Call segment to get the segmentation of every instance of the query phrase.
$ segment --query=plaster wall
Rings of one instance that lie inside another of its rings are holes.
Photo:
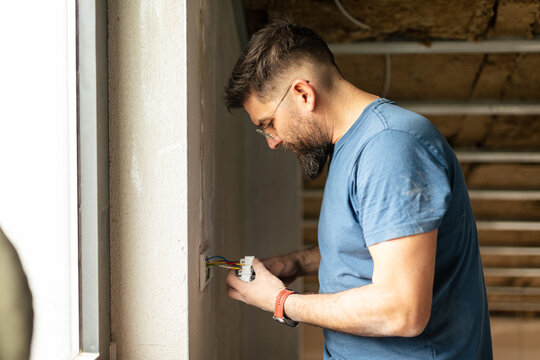
[[[190,137],[191,147],[201,149],[200,153],[189,153],[190,190],[191,202],[201,207],[190,213],[190,235],[199,250],[209,249],[211,253],[233,258],[249,255],[265,257],[300,247],[300,223],[299,179],[295,157],[281,152],[271,152],[262,137],[258,136],[245,111],[235,110],[229,115],[222,101],[223,90],[241,50],[231,1],[203,0],[188,3],[188,113],[190,133],[199,131],[199,136]],[[227,272],[221,269],[214,269],[214,277],[203,293],[198,290],[197,278],[189,277],[189,306],[190,358],[199,359],[234,358],[247,359],[297,359],[298,331],[286,329],[273,321],[270,314],[228,299],[226,293],[225,279]],[[198,258],[190,256],[191,263]]]
[[[211,254],[238,259],[244,255],[243,242],[243,203],[244,193],[243,142],[242,123],[244,119],[239,111],[233,116],[228,113],[222,101],[223,90],[230,72],[240,52],[240,46],[237,36],[231,2],[219,0],[187,1],[187,35],[188,47],[187,68],[188,106],[189,160],[188,173],[190,188],[188,202],[193,205],[188,215],[189,223],[190,252],[189,269],[198,269],[199,253],[206,250]],[[189,275],[189,359],[244,358],[242,351],[243,337],[239,335],[243,326],[242,304],[229,299],[226,294],[226,269],[213,268],[213,277],[205,289],[200,291],[197,273]]]
[[[223,89],[241,50],[231,1],[218,0],[172,1],[149,2],[142,1],[114,1],[109,3],[109,28],[111,199],[111,294],[112,340],[116,343],[118,359],[214,359],[218,358],[261,359],[267,358],[297,359],[297,332],[290,332],[271,320],[271,315],[229,299],[226,295],[226,270],[214,269],[211,281],[202,292],[199,288],[199,254],[207,249],[212,254],[235,258],[245,255],[267,256],[298,247],[300,243],[300,208],[296,159],[279,152],[271,153],[241,109],[229,114],[222,102]]]
[[[186,26],[184,2],[170,0],[158,1],[109,1],[109,3],[110,173],[111,235],[111,336],[117,347],[117,359],[188,359],[188,312],[187,289],[189,248],[187,214],[189,210],[188,198],[187,154],[188,150],[186,76]]]

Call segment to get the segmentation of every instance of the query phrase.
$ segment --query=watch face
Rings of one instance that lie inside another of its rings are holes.
[[[294,321],[290,319],[285,317],[283,320],[284,320],[284,324],[289,326],[292,327],[297,327],[299,323]]]
[[[294,321],[290,319],[285,317],[286,318],[278,318],[280,317],[273,316],[273,319],[281,323],[282,324],[292,327],[297,327],[299,323]]]

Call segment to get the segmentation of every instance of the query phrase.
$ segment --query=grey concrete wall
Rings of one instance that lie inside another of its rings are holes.
[[[214,0],[187,2],[188,65],[188,130],[190,134],[188,151],[190,192],[189,201],[194,207],[189,214],[189,233],[192,252],[189,259],[189,267],[197,269],[198,252],[207,249],[212,254],[239,259],[243,254],[243,208],[244,186],[242,117],[237,113],[231,117],[222,103],[223,89],[240,50],[230,1]],[[190,359],[242,358],[242,304],[229,300],[226,294],[226,270],[215,268],[209,285],[201,293],[197,276],[189,276],[189,349]]]
[[[228,114],[222,102],[223,89],[240,51],[240,47],[231,2],[219,0],[145,2],[147,1],[113,1],[109,5],[111,204],[111,291],[112,338],[117,345],[118,359],[263,359],[266,353],[270,358],[297,359],[297,332],[291,332],[271,320],[271,315],[231,300],[226,297],[225,270],[214,268],[212,280],[203,292],[199,290],[199,254],[206,249],[212,254],[236,258],[250,254],[263,257],[295,248],[300,244],[300,214],[298,196],[298,177],[295,159],[279,152],[272,153],[266,148],[264,139],[257,135],[243,110]]]
[[[111,340],[117,344],[117,360],[155,359],[186,359],[188,355],[188,303],[187,299],[188,259],[192,244],[188,242],[188,205],[187,153],[188,149],[186,80],[186,24],[183,3],[171,0],[157,1],[119,1],[109,1],[110,180],[111,228]]]
[[[194,224],[192,238],[200,239],[197,246],[201,250],[208,248],[211,253],[233,258],[249,255],[264,257],[298,248],[301,242],[300,225],[299,177],[295,157],[278,151],[270,152],[263,138],[256,134],[247,114],[241,110],[234,110],[232,116],[228,114],[222,101],[223,89],[241,51],[231,2],[215,0],[188,4],[188,43],[198,44],[188,51],[188,106],[190,125],[200,131],[199,141],[192,139],[192,147],[201,149],[201,154],[193,154],[189,175],[196,177],[202,192],[189,192],[193,202],[200,204],[200,209],[190,215],[190,224]],[[238,358],[245,359],[297,359],[298,331],[287,329],[272,321],[270,314],[227,299],[225,283],[226,271],[215,269],[213,278],[208,288],[201,293],[197,288],[197,279],[190,279],[189,307],[190,311],[190,357],[194,359]],[[197,163],[195,156],[201,156],[202,161]],[[194,119],[202,119],[198,124]]]

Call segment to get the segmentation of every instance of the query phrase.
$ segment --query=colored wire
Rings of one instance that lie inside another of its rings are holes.
[[[244,265],[243,263],[231,262],[220,261],[218,262],[211,262],[214,263],[220,263],[230,265],[236,265],[241,266],[239,265]]]
[[[207,265],[216,265],[220,264],[223,265],[240,266],[244,265],[243,263],[239,263],[229,262],[220,261],[218,262],[207,262]]]
[[[230,269],[238,270],[241,268],[232,266],[226,265],[216,265],[216,267]]]
[[[205,258],[207,264],[210,259],[219,258],[224,260],[224,262],[230,265],[243,265],[243,264],[238,262],[232,261],[230,261],[225,258],[221,256],[211,256],[213,257],[209,257]]]
[[[209,266],[213,266],[225,268],[232,269],[239,269],[239,267],[227,264],[226,262],[214,262],[212,263],[208,263],[205,265]]]
[[[213,256],[211,257],[207,257],[205,260],[207,261],[214,258],[220,258],[225,261],[227,262],[231,262],[225,258],[221,256]]]

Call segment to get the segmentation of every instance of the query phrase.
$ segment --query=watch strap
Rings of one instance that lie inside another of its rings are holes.
[[[288,325],[292,327],[297,327],[298,323],[288,318],[284,314],[284,307],[285,301],[288,296],[295,293],[293,290],[287,289],[283,289],[276,298],[274,315],[273,318],[278,321],[284,324]]]

